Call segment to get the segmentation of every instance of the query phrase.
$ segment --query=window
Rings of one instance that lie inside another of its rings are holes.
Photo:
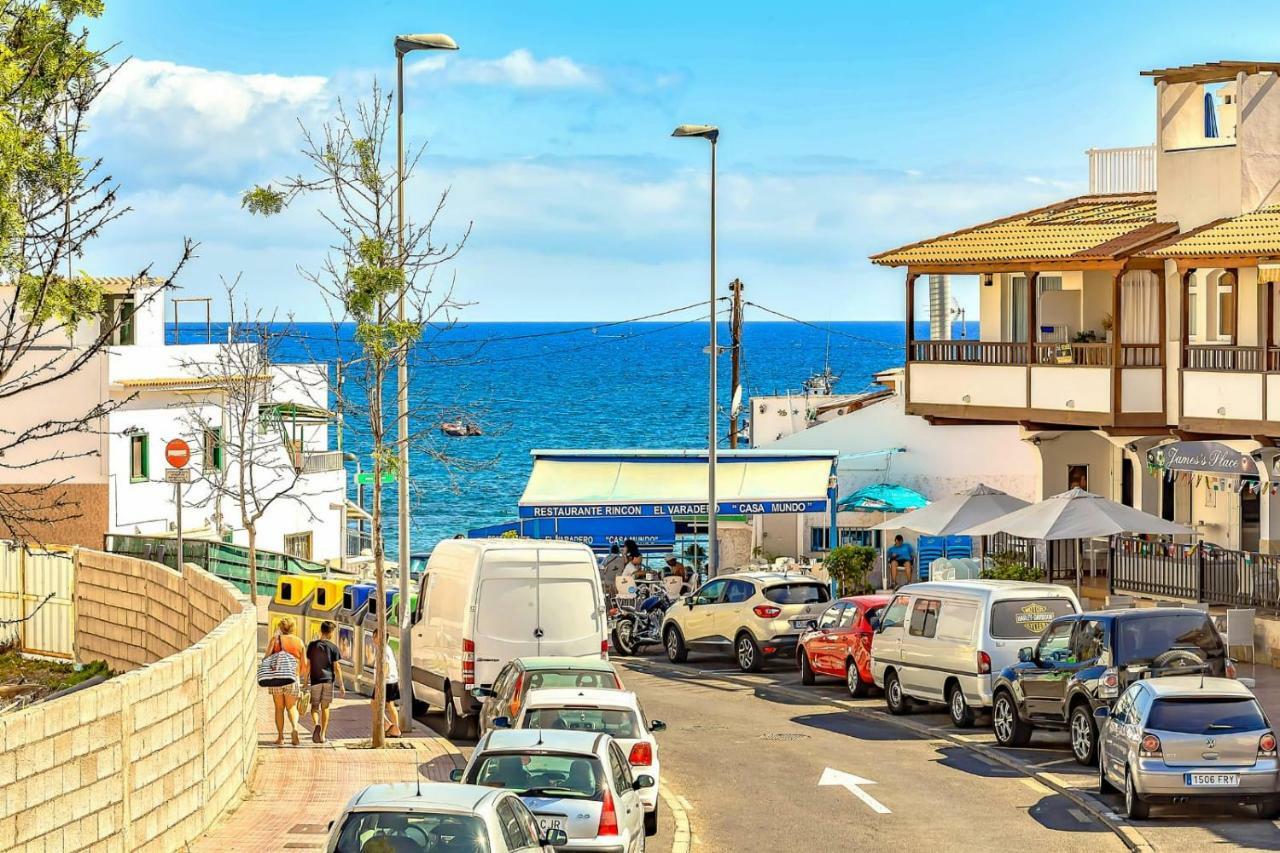
[[[1067,620],[1051,625],[1039,642],[1037,649],[1037,656],[1040,661],[1066,662],[1070,656],[1070,641],[1075,624],[1075,620]]]
[[[130,436],[130,482],[141,482],[149,479],[149,436],[144,433]]]
[[[616,744],[611,742],[608,747],[609,751],[610,766],[615,790],[621,794],[632,789],[632,782],[629,770],[629,762],[622,756],[619,748]]]
[[[578,708],[533,708],[527,710],[521,724],[521,728],[533,729],[582,731],[607,734],[614,738],[633,739],[642,737],[643,733],[634,712],[622,709]]]
[[[1235,335],[1236,306],[1235,293],[1235,278],[1231,273],[1225,273],[1219,278],[1217,289],[1217,335],[1220,340],[1224,339],[1233,340]]]
[[[620,684],[613,670],[565,669],[541,669],[528,672],[523,689],[528,690],[547,688],[579,688],[602,689],[620,689]]]
[[[108,327],[118,323],[110,337],[110,345],[131,345],[135,343],[134,317],[135,305],[133,294],[127,295],[116,295],[107,297],[106,310],[103,321]]]
[[[940,600],[932,600],[920,599],[915,602],[912,612],[909,633],[912,636],[931,638],[935,636],[940,606]]]
[[[725,601],[729,603],[738,603],[746,601],[755,595],[755,589],[753,585],[748,582],[739,580],[734,580],[729,582]]]
[[[845,607],[843,604],[837,604],[827,609],[823,614],[817,626],[818,629],[824,630],[833,629],[838,625]]]
[[[374,838],[385,839],[385,850],[422,850],[422,839],[439,840],[426,850],[463,850],[476,852],[491,850],[484,821],[476,816],[446,812],[406,811],[381,811],[355,811],[350,813],[342,827],[335,848],[336,853],[359,853],[368,848],[365,843]]]
[[[1137,663],[1152,663],[1165,652],[1178,647],[1196,651],[1203,659],[1210,660],[1225,657],[1225,650],[1221,639],[1208,615],[1200,612],[1181,613],[1175,612],[1140,618],[1119,619],[1118,636],[1115,641],[1117,664],[1121,666]]]
[[[1178,733],[1211,735],[1250,732],[1269,728],[1256,699],[1249,697],[1236,698],[1167,698],[1157,699],[1153,704],[1145,725],[1152,729]]]
[[[849,605],[842,610],[839,622],[836,628],[843,629],[851,628],[858,613],[858,608],[853,605]]]
[[[1042,599],[998,601],[991,606],[990,623],[990,634],[994,639],[1034,639],[1040,636],[1055,618],[1076,612],[1072,602],[1065,598],[1042,598]]]
[[[1102,653],[1105,643],[1105,631],[1102,621],[1081,619],[1077,624],[1077,629],[1071,640],[1071,649],[1073,658],[1080,663],[1086,663],[1096,660]]]
[[[873,531],[858,528],[844,527],[838,528],[839,545],[861,544],[870,545]],[[810,526],[810,551],[819,552],[828,550],[830,546],[830,526]]]
[[[900,627],[904,624],[909,598],[907,595],[900,595],[893,600],[886,610],[881,622],[881,630],[893,627]]]
[[[767,588],[764,592],[764,597],[773,603],[783,605],[822,603],[830,600],[830,590],[820,583],[804,582],[784,584]]]
[[[210,426],[205,428],[203,438],[203,470],[224,470],[224,455],[222,433],[222,428]]]
[[[971,602],[959,602],[951,601],[940,613],[937,620],[936,636],[943,639],[967,641],[972,639],[977,620],[978,604]]]
[[[560,799],[579,799],[600,800],[602,793],[603,771],[597,758],[549,753],[532,755],[493,752],[485,754],[476,762],[467,783],[507,789],[517,794],[533,788],[546,789],[546,796]]]
[[[511,850],[518,850],[532,845],[527,837],[525,825],[520,819],[513,805],[514,800],[508,799],[499,803],[495,810],[507,848]]]
[[[285,534],[284,539],[284,551],[287,555],[307,560],[311,560],[312,552],[312,533],[308,531],[299,533]]]
[[[1140,683],[1133,685],[1121,696],[1112,713],[1112,718],[1119,722],[1126,723],[1131,721],[1130,717],[1134,713],[1136,698],[1145,691]]]
[[[724,580],[715,580],[706,584],[695,593],[692,600],[694,604],[701,605],[717,603],[723,594],[728,582]]]
[[[1198,287],[1193,276],[1187,290],[1188,294],[1187,299],[1188,314],[1187,325],[1187,332],[1188,340],[1198,340],[1200,336],[1200,325],[1199,316],[1200,310],[1198,298]]]

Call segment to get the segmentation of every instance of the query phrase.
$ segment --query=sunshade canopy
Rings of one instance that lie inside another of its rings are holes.
[[[889,519],[871,528],[879,530],[905,529],[924,535],[944,536],[958,534],[970,528],[1028,506],[1027,502],[984,484],[980,484],[968,490],[936,501],[923,508]]]
[[[1143,534],[1191,534],[1189,528],[1077,488],[1051,497],[964,531],[967,535],[990,535],[1002,532],[1027,539],[1048,540],[1080,539],[1124,533]]]
[[[621,546],[628,540],[635,542],[642,551],[670,551],[675,543],[675,521],[669,517],[657,517],[613,518],[590,517],[586,518],[550,518],[524,519],[468,530],[467,538],[495,538],[506,536],[580,542],[598,551],[606,551],[613,545]]]
[[[707,455],[705,451],[669,450],[533,450],[534,466],[518,507],[520,518],[556,518],[682,516],[707,514]],[[827,510],[829,485],[838,453],[834,450],[732,450],[717,453],[717,512],[725,514],[754,514],[819,512]]]
[[[894,484],[876,484],[861,488],[839,502],[838,509],[865,512],[905,512],[925,507],[929,503],[924,496],[909,488]]]

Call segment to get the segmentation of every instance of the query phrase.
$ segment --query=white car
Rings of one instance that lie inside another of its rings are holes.
[[[532,690],[528,693],[516,719],[498,718],[494,722],[499,728],[568,730],[608,734],[619,744],[634,771],[651,776],[656,784],[639,791],[645,810],[645,831],[648,836],[656,834],[658,817],[658,786],[660,782],[659,746],[653,733],[665,730],[666,726],[661,720],[648,720],[635,694],[630,691],[593,688],[545,688]]]
[[[567,842],[555,845],[562,851],[597,851],[601,853],[643,853],[645,847],[644,806],[639,792],[654,786],[653,776],[635,776],[619,744],[607,734],[561,730],[532,729],[518,730],[496,729],[481,737],[465,770],[453,772],[452,778],[469,784],[501,788],[519,795],[533,814],[545,838],[559,829],[567,834]]]
[[[353,797],[337,820],[332,822],[325,850],[329,853],[408,853],[517,853],[550,853],[567,840],[563,833],[554,829],[543,833],[526,805],[512,792],[486,787],[440,783],[396,783],[370,785]]]

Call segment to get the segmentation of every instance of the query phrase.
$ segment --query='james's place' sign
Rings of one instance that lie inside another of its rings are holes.
[[[1219,442],[1205,441],[1183,441],[1159,446],[1148,451],[1148,463],[1161,469],[1231,475],[1258,475],[1258,470],[1251,458]]]
[[[626,504],[531,506],[520,506],[518,515],[522,518],[644,517],[649,516],[686,516],[703,515],[707,514],[707,502],[697,503]],[[760,501],[737,501],[717,502],[717,514],[764,514],[825,512],[829,506],[826,498],[810,500]]]

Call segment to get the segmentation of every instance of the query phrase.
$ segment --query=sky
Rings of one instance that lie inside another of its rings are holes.
[[[470,239],[448,270],[469,321],[624,319],[705,299],[708,273],[708,155],[706,142],[669,138],[677,123],[712,123],[722,128],[718,151],[718,280],[742,279],[747,299],[804,319],[877,320],[902,318],[902,272],[872,266],[871,253],[1087,191],[1086,149],[1152,143],[1155,89],[1139,70],[1218,59],[1274,59],[1280,23],[1269,4],[1163,2],[1157,18],[1141,3],[834,2],[614,3],[367,0],[360,2],[108,0],[104,18],[89,22],[93,42],[125,63],[95,107],[87,149],[102,158],[131,211],[88,250],[83,266],[99,275],[170,269],[186,236],[200,242],[198,256],[179,279],[183,296],[221,296],[220,278],[241,276],[241,293],[257,308],[310,321],[328,317],[301,271],[319,267],[333,238],[312,200],[268,221],[252,217],[239,206],[243,189],[303,170],[300,124],[316,129],[344,102],[367,96],[372,80],[394,86],[393,35],[405,32],[448,32],[462,47],[458,54],[415,54],[406,60],[406,134],[409,146],[427,145],[407,202],[410,217],[426,214],[443,190],[450,192],[436,238],[451,241],[471,227]]]

